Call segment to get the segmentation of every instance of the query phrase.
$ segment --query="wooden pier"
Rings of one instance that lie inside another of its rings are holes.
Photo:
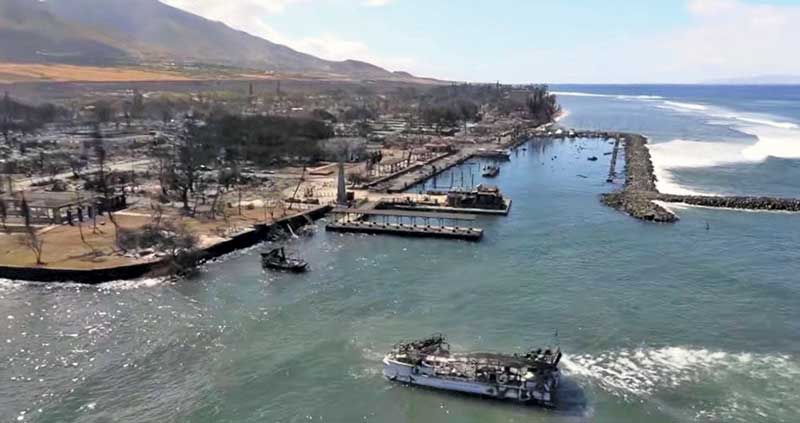
[[[397,210],[355,209],[347,208],[337,208],[332,211],[333,221],[326,226],[326,231],[393,235],[398,236],[455,239],[471,241],[479,241],[483,236],[483,228],[458,226],[450,223],[460,221],[475,221],[477,216],[465,214],[443,213],[428,213]]]

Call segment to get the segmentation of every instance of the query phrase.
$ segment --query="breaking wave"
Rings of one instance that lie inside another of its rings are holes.
[[[748,143],[726,142],[706,142],[678,139],[665,143],[649,144],[659,190],[665,193],[678,194],[698,194],[698,192],[675,183],[673,173],[675,169],[709,167],[737,163],[760,163],[771,157],[789,159],[800,159],[800,125],[792,122],[782,121],[770,116],[742,113],[722,108],[703,105],[665,101],[661,107],[684,113],[697,114],[708,119],[706,124],[725,126],[754,137],[755,141]]]
[[[653,105],[657,108],[705,118],[707,124],[727,127],[753,137],[754,141],[748,142],[713,142],[683,139],[677,139],[663,143],[652,143],[648,144],[653,160],[658,189],[663,193],[690,195],[698,194],[717,195],[722,193],[705,192],[697,188],[682,186],[675,181],[674,171],[683,168],[704,168],[741,163],[760,163],[771,157],[790,159],[800,158],[800,125],[772,116],[741,112],[711,105],[672,100],[659,96],[649,95],[596,94],[583,92],[555,91],[556,95],[580,97],[594,97],[640,101]]]
[[[580,92],[564,91],[553,91],[553,95],[554,94],[558,96],[573,97],[585,97],[608,98],[614,98],[624,100],[661,100],[665,97],[654,95],[633,95],[611,94],[601,94]]]
[[[136,289],[151,288],[162,284],[171,280],[170,278],[142,278],[133,280],[122,280],[107,282],[95,285],[90,285],[71,282],[59,283],[50,283],[4,279],[0,279],[0,292],[17,290],[27,287],[37,287],[45,289],[93,289],[113,291],[131,290]]]
[[[657,106],[661,108],[679,111],[703,111],[708,110],[708,106],[697,104],[681,102],[671,101],[664,101],[662,105]]]
[[[582,92],[560,91],[553,91],[552,93],[558,96],[584,97],[593,97],[608,98],[613,96],[602,94],[586,93]]]
[[[722,165],[746,162],[758,162],[758,159],[749,159],[744,154],[744,150],[750,146],[743,144],[716,142],[708,142],[677,139],[666,143],[649,143],[648,148],[651,154],[655,175],[657,179],[657,188],[663,193],[685,195],[720,194],[704,192],[683,186],[676,182],[673,171],[677,169],[714,167]]]
[[[729,412],[736,412],[736,417],[745,420],[749,414],[754,416],[777,413],[800,413],[800,398],[795,387],[800,374],[800,363],[791,356],[781,354],[771,355],[747,353],[733,353],[686,347],[642,348],[626,349],[594,355],[590,354],[566,356],[563,362],[566,376],[586,381],[615,396],[628,401],[640,401],[666,392],[666,398],[679,388],[719,391],[713,404],[698,406],[695,419],[703,421],[710,416],[723,416]],[[772,403],[790,404],[791,410],[772,410]],[[756,388],[767,395],[749,396],[749,390]]]

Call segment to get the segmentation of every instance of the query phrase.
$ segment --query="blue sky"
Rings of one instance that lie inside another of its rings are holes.
[[[466,81],[620,83],[665,82],[694,82],[759,75],[800,74],[800,59],[795,51],[800,40],[800,0],[649,0],[496,1],[341,0],[162,0],[168,3],[308,53],[336,61],[350,58],[364,60],[395,70],[407,70],[420,75]]]

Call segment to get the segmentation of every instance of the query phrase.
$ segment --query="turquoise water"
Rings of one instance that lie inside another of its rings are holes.
[[[207,265],[196,279],[169,282],[153,280],[113,283],[94,288],[76,286],[57,287],[7,281],[0,283],[0,421],[79,422],[125,421],[248,422],[645,422],[794,422],[800,418],[800,289],[798,285],[800,216],[792,214],[735,212],[692,208],[677,209],[682,221],[675,225],[644,224],[599,204],[598,195],[613,188],[605,183],[611,146],[599,140],[533,142],[517,152],[495,181],[514,202],[509,217],[480,219],[487,236],[479,243],[325,233],[321,221],[315,235],[291,242],[314,266],[305,276],[263,273],[258,262],[258,247]],[[562,365],[567,379],[560,410],[549,411],[393,385],[380,376],[382,354],[399,340],[436,333],[447,333],[454,349],[514,352],[558,342],[567,355]],[[572,119],[585,122],[606,106],[566,101]],[[665,124],[657,114],[654,127]]]

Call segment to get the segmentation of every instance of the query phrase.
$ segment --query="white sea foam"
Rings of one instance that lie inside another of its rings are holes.
[[[631,99],[648,100],[659,100],[664,99],[664,97],[656,95],[634,95],[630,96],[628,95],[618,96],[621,98]]]
[[[4,279],[0,279],[0,292],[21,289],[28,287],[38,287],[46,289],[96,289],[117,291],[155,287],[170,280],[169,278],[143,278],[132,280],[121,280],[108,282],[95,285],[90,285],[71,282],[59,283],[50,283]]]
[[[631,396],[648,397],[662,391],[693,383],[716,381],[724,384],[728,379],[738,379],[769,380],[778,385],[786,383],[792,387],[794,378],[800,376],[800,364],[790,355],[762,355],[750,353],[732,353],[695,348],[673,346],[675,347],[626,349],[598,354],[588,354],[573,356],[566,356],[563,362],[565,373],[571,376],[590,380],[611,394],[627,398]]]
[[[172,279],[164,277],[166,278],[146,278],[131,280],[123,280],[107,282],[99,285],[97,287],[102,289],[115,291],[147,288],[151,288],[162,284],[171,280]]]
[[[584,97],[607,98],[614,98],[624,100],[641,100],[645,101],[652,100],[660,100],[665,97],[654,95],[634,95],[612,94],[604,94],[580,92],[568,91],[555,91],[552,93],[558,96],[571,97]]]
[[[709,107],[705,105],[699,104],[690,103],[673,101],[665,101],[658,107],[679,111],[705,111],[709,109]]]
[[[733,115],[732,117],[737,120],[748,123],[759,125],[768,126],[776,128],[785,129],[791,130],[800,129],[800,126],[794,123],[777,121],[766,118],[760,117],[752,117],[737,115]]]
[[[649,143],[648,148],[651,154],[658,190],[664,193],[683,195],[714,194],[697,189],[679,185],[674,179],[673,170],[681,168],[702,168],[744,162],[756,162],[761,159],[749,157],[744,152],[749,146],[745,144],[723,143],[705,142],[679,139],[664,143]]]
[[[755,163],[763,161],[769,157],[796,158],[800,157],[800,128],[797,124],[781,121],[768,117],[740,113],[708,105],[681,101],[668,100],[661,96],[653,95],[638,95],[604,94],[568,91],[555,91],[557,95],[573,97],[592,97],[644,102],[652,104],[659,108],[681,113],[700,114],[709,118],[707,123],[731,127],[749,135],[753,135],[758,140],[755,144],[711,142],[677,139],[667,143],[649,144],[658,188],[663,193],[686,195],[716,195],[729,193],[710,192],[699,187],[683,186],[676,181],[673,171],[683,168],[703,168],[740,163]]]
[[[670,101],[664,101],[659,107],[683,113],[697,114],[708,118],[707,123],[713,125],[726,126],[754,137],[755,143],[717,142],[705,142],[677,139],[669,142],[649,145],[659,190],[665,193],[678,194],[714,194],[691,187],[683,187],[676,183],[673,176],[674,171],[681,168],[699,168],[738,163],[760,163],[771,157],[794,159],[800,158],[800,125],[792,122],[783,121],[771,116],[744,113],[717,107]]]
[[[558,96],[582,97],[594,97],[605,98],[612,97],[614,96],[602,94],[588,93],[581,92],[561,91],[553,91],[552,93]]]

